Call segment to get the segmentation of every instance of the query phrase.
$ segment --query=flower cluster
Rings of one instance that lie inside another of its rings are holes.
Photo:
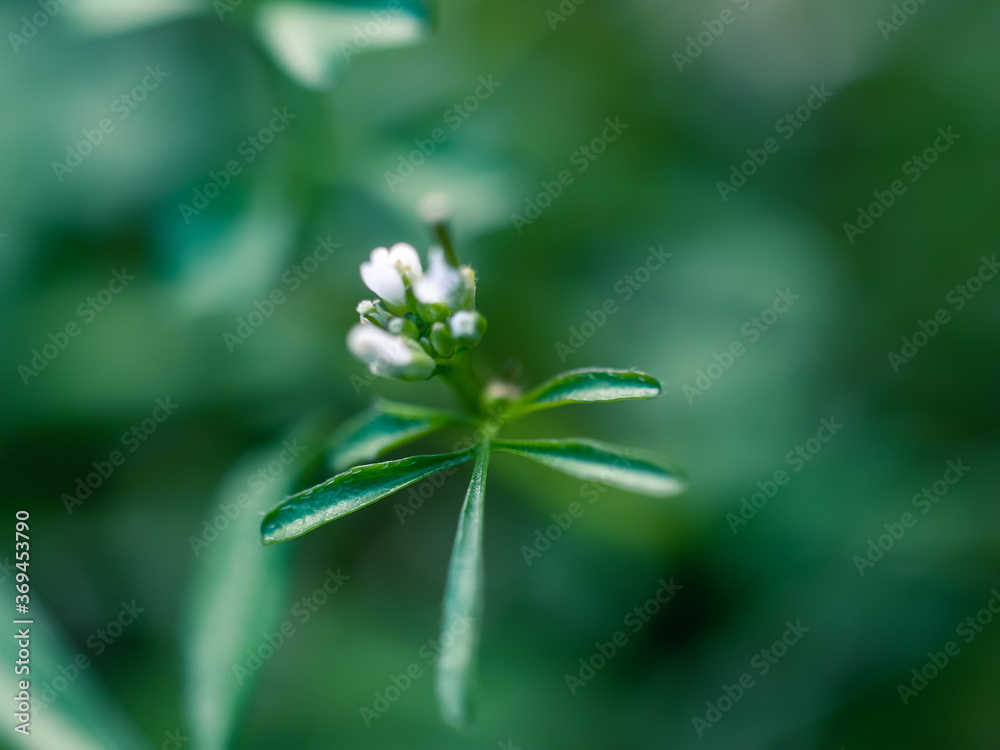
[[[362,301],[357,308],[361,321],[348,332],[347,345],[352,354],[368,366],[371,374],[403,380],[425,380],[433,375],[437,366],[479,342],[486,328],[486,321],[475,309],[475,275],[471,267],[454,263],[441,247],[431,247],[428,253],[428,268],[423,270],[418,252],[409,244],[397,243],[390,248],[380,247],[372,251],[370,260],[360,266],[362,280],[380,299]]]

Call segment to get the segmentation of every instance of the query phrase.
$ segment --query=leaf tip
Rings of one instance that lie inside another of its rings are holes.
[[[262,545],[269,546],[284,540],[288,537],[284,532],[283,525],[277,521],[278,508],[265,515],[262,521],[260,530]]]

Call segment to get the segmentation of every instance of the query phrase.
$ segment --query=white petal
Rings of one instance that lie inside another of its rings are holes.
[[[398,271],[390,265],[375,261],[375,252],[372,253],[372,261],[361,264],[360,271],[362,279],[368,288],[377,295],[391,304],[398,306],[405,306],[406,298],[404,282]]]
[[[429,260],[427,273],[414,287],[414,294],[420,302],[427,304],[443,303],[454,309],[460,306],[463,287],[463,280],[461,274],[445,260],[443,250],[437,247],[432,247],[428,254]]]
[[[370,255],[370,262],[376,265],[380,265],[387,266],[391,265],[389,258],[389,250],[384,247],[378,247],[373,250]]]
[[[415,248],[407,243],[396,243],[388,250],[388,259],[391,264],[398,269],[414,275],[418,278],[422,273],[422,268],[420,258]],[[411,282],[415,280],[414,276],[410,276]]]
[[[347,344],[351,353],[359,359],[369,364],[388,366],[406,366],[412,362],[413,354],[400,338],[391,334],[371,324],[360,324],[353,326],[348,335]]]

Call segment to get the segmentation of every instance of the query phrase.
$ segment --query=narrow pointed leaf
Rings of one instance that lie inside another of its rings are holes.
[[[441,630],[441,639],[444,649],[437,663],[436,680],[436,692],[442,714],[449,723],[458,726],[466,725],[470,717],[470,697],[478,646],[480,621],[483,601],[483,564],[482,560],[483,508],[489,451],[489,445],[481,445],[473,473],[462,509],[449,567],[445,592]]]
[[[498,441],[493,443],[493,449],[526,457],[576,477],[648,495],[664,497],[680,493],[686,487],[686,480],[679,470],[658,458],[632,448],[622,447],[584,439],[512,441]]]
[[[511,413],[522,414],[572,403],[601,402],[631,399],[648,399],[658,397],[662,391],[661,383],[651,376],[637,371],[597,368],[588,368],[562,373],[545,382],[511,405]]]
[[[208,541],[191,536],[196,568],[182,631],[184,706],[193,746],[199,750],[223,750],[231,746],[235,731],[259,673],[247,667],[247,651],[257,652],[264,633],[271,633],[289,612],[286,602],[292,549],[265,549],[256,538],[260,515],[287,495],[297,472],[323,444],[307,433],[302,440],[308,448],[267,485],[254,480],[269,464],[284,456],[285,445],[254,451],[235,464],[206,511],[206,519],[213,519],[221,507],[231,514],[226,526]]]
[[[290,77],[305,87],[321,90],[331,87],[343,69],[356,54],[378,48],[401,46],[414,43],[427,33],[431,21],[424,3],[418,0],[407,0],[359,4],[329,0],[298,1],[262,3],[257,10],[257,31],[265,47]]]
[[[30,592],[29,612],[22,615],[12,614],[16,593],[13,559],[7,558],[0,561],[0,567],[6,571],[0,578],[0,596],[6,605],[7,623],[0,634],[0,690],[7,699],[6,716],[0,729],[0,746],[12,750],[56,749],[61,750],[153,750],[121,705],[102,683],[101,674],[119,654],[101,657],[93,648],[82,649],[67,637],[55,616],[44,605],[34,587]],[[10,712],[19,712],[18,700],[10,700],[21,693],[21,680],[30,681],[30,723],[27,736],[14,728],[23,722]],[[29,631],[30,672],[26,672],[19,642],[22,627]],[[29,625],[15,622],[22,619],[33,620]],[[120,648],[114,644],[109,650]]]
[[[319,526],[363,507],[432,474],[470,460],[474,454],[471,449],[446,454],[428,455],[359,466],[337,475],[321,484],[290,497],[266,515],[261,526],[262,541],[266,544],[280,542],[302,535]]]
[[[328,459],[332,470],[339,472],[352,466],[371,462],[387,452],[447,426],[465,423],[459,416],[432,409],[381,401],[345,423],[331,437]]]

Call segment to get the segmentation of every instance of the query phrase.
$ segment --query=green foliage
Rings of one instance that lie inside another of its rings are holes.
[[[472,679],[478,643],[483,602],[483,561],[482,557],[483,519],[486,475],[490,452],[489,445],[485,443],[479,447],[477,458],[460,516],[446,582],[441,629],[441,642],[444,648],[437,665],[436,690],[443,717],[449,722],[459,726],[466,723],[470,715],[470,683]]]
[[[679,493],[685,488],[685,482],[679,470],[654,457],[644,456],[634,449],[583,439],[565,440],[497,441],[492,445],[496,450],[526,457],[575,477],[646,495],[665,497]]]
[[[471,715],[471,698],[483,596],[482,528],[487,466],[492,449],[523,456],[581,479],[661,498],[682,492],[685,484],[680,472],[659,459],[634,450],[583,439],[491,442],[503,425],[531,412],[570,404],[657,398],[663,390],[660,382],[643,372],[602,368],[580,369],[561,373],[518,398],[516,385],[496,379],[485,385],[471,364],[468,353],[485,331],[486,319],[474,311],[475,275],[471,268],[458,264],[442,219],[433,225],[448,252],[433,247],[426,273],[414,248],[403,243],[375,250],[360,271],[365,284],[382,299],[364,301],[357,307],[361,319],[348,336],[348,348],[376,375],[410,381],[417,369],[427,377],[438,375],[453,389],[468,413],[463,417],[421,407],[382,401],[345,424],[330,441],[329,456],[335,470],[371,458],[444,427],[464,424],[479,427],[469,449],[441,455],[420,455],[403,459],[356,466],[289,498],[266,515],[260,528],[265,545],[297,537],[327,522],[354,511],[434,473],[476,457],[476,463],[460,517],[446,583],[441,631],[445,649],[437,663],[436,689],[442,716],[453,725],[466,725]],[[423,303],[441,306],[462,357],[423,334],[433,326],[418,313]],[[484,416],[491,406],[503,415],[502,424],[490,424]]]
[[[338,472],[352,466],[372,461],[387,452],[447,426],[468,423],[464,417],[437,410],[405,404],[399,404],[379,399],[369,410],[344,423],[331,437],[328,457],[329,465]]]
[[[537,387],[510,406],[510,414],[522,414],[572,403],[579,403],[651,398],[659,396],[662,390],[659,382],[650,376],[634,371],[592,368],[564,372]]]
[[[258,450],[239,460],[221,486],[212,507],[227,508],[236,518],[198,553],[200,564],[189,602],[183,649],[185,709],[195,747],[205,750],[222,750],[229,746],[237,719],[255,681],[256,674],[234,674],[234,665],[241,665],[247,649],[258,648],[263,633],[270,632],[278,621],[290,576],[290,550],[265,551],[252,535],[260,514],[290,491],[294,474],[289,470],[260,493],[246,493],[248,477],[272,459],[274,451]],[[233,498],[246,498],[246,507],[242,507]]]
[[[0,389],[5,518],[21,507],[33,511],[32,584],[63,647],[36,635],[34,698],[81,652],[94,661],[32,725],[31,748],[117,747],[114,716],[131,715],[146,747],[170,747],[163,732],[179,728],[193,750],[204,740],[183,711],[191,678],[176,656],[192,619],[176,615],[217,549],[244,554],[221,538],[196,558],[186,540],[219,511],[219,480],[250,447],[268,443],[303,414],[328,409],[340,422],[369,406],[370,393],[435,406],[434,386],[360,383],[338,338],[349,327],[361,249],[423,235],[411,209],[428,190],[448,192],[490,322],[480,359],[530,372],[525,393],[554,373],[596,363],[639,368],[670,385],[656,402],[545,411],[505,428],[500,439],[579,436],[663,450],[698,478],[689,496],[663,502],[613,489],[586,505],[591,483],[504,456],[492,457],[482,666],[490,697],[471,733],[454,734],[434,717],[429,673],[369,729],[357,710],[417,656],[415,644],[437,630],[448,555],[471,459],[415,514],[397,518],[391,506],[414,508],[434,475],[381,502],[382,528],[355,517],[295,545],[259,545],[260,505],[223,534],[246,534],[261,557],[302,557],[281,592],[296,601],[336,564],[358,577],[259,672],[258,692],[230,732],[232,748],[343,747],[386,749],[518,746],[659,748],[694,736],[691,719],[798,615],[816,630],[696,744],[710,748],[819,745],[850,748],[995,746],[1000,723],[988,708],[1000,646],[994,623],[905,707],[896,693],[997,585],[1000,399],[1000,280],[988,281],[973,299],[958,291],[996,247],[989,165],[1000,159],[1000,88],[982,85],[995,63],[1000,16],[991,2],[922,3],[907,21],[890,3],[574,3],[430,1],[433,24],[413,1],[400,3],[435,32],[391,48],[392,28],[364,37],[392,0],[144,0],[140,2],[0,2],[7,56],[0,74],[11,107],[3,120],[0,255],[6,385]],[[685,590],[581,692],[560,691],[560,676],[672,574]],[[158,397],[171,395],[182,409],[92,493],[77,487]],[[458,424],[316,474],[284,491],[296,492],[355,465],[451,450],[464,429]],[[319,23],[276,53],[264,8],[276,4],[339,13],[339,28]],[[132,596],[149,610],[101,657],[86,642]],[[973,470],[923,515],[910,499],[942,477],[946,461],[962,458]],[[76,311],[122,266],[137,278],[91,323]],[[726,5],[736,13],[721,37],[681,71],[674,62]],[[536,563],[517,550],[545,546],[546,527],[581,498],[587,511]],[[881,555],[875,541],[907,511],[920,521],[860,577],[856,562]],[[458,353],[448,320],[428,312],[430,346],[444,358]],[[802,465],[797,452],[831,415],[846,428]],[[577,158],[617,115],[629,126],[594,162]],[[296,118],[262,151],[243,149],[283,107]],[[72,321],[85,325],[43,370],[31,362]],[[295,54],[336,86],[314,93],[284,60]],[[844,228],[868,220],[897,178],[907,188],[862,235]],[[962,136],[930,166],[921,155],[947,127]],[[288,614],[268,575],[256,583],[260,606]],[[279,288],[287,297],[247,339],[246,326]],[[940,307],[952,317],[912,358],[914,334],[920,341]],[[244,626],[217,630],[217,649],[236,654]],[[776,287],[802,297],[772,324]],[[149,66],[170,75],[146,97],[138,90]],[[807,107],[813,86],[835,92],[819,111]],[[88,156],[104,116],[115,126]],[[747,346],[727,370],[723,364],[736,341]],[[18,747],[9,719],[0,747]],[[314,256],[316,237],[339,248]],[[84,498],[68,514],[63,493]],[[39,372],[22,383],[22,364]],[[363,525],[374,538],[350,538]]]
[[[261,534],[265,544],[272,544],[300,536],[321,525],[359,509],[430,475],[469,460],[474,455],[470,449],[446,454],[421,456],[355,467],[335,476],[325,482],[290,497],[268,513],[261,524]]]
[[[394,2],[354,3],[315,0],[311,2],[263,2],[257,10],[256,29],[264,45],[288,75],[302,85],[310,88],[323,89],[332,86],[341,70],[354,56],[370,49],[399,46],[413,43],[421,38],[429,29],[429,16],[423,4]]]
[[[16,673],[16,663],[20,658],[16,635],[21,625],[9,624],[4,638],[0,639],[0,688],[4,695],[14,698],[21,690],[19,683],[24,680],[29,681],[32,709],[29,736],[14,730],[16,720],[8,714],[0,734],[7,747],[28,749],[55,748],[62,750],[146,750],[148,746],[121,707],[107,691],[94,667],[94,653],[78,650],[62,632],[59,624],[34,591],[31,596],[30,655],[29,672]],[[14,602],[15,593],[14,576],[0,576],[0,594],[5,602]],[[67,677],[72,677],[72,689],[68,689]],[[10,710],[15,710],[16,701],[10,701]],[[52,685],[59,685],[63,690],[56,690]]]

